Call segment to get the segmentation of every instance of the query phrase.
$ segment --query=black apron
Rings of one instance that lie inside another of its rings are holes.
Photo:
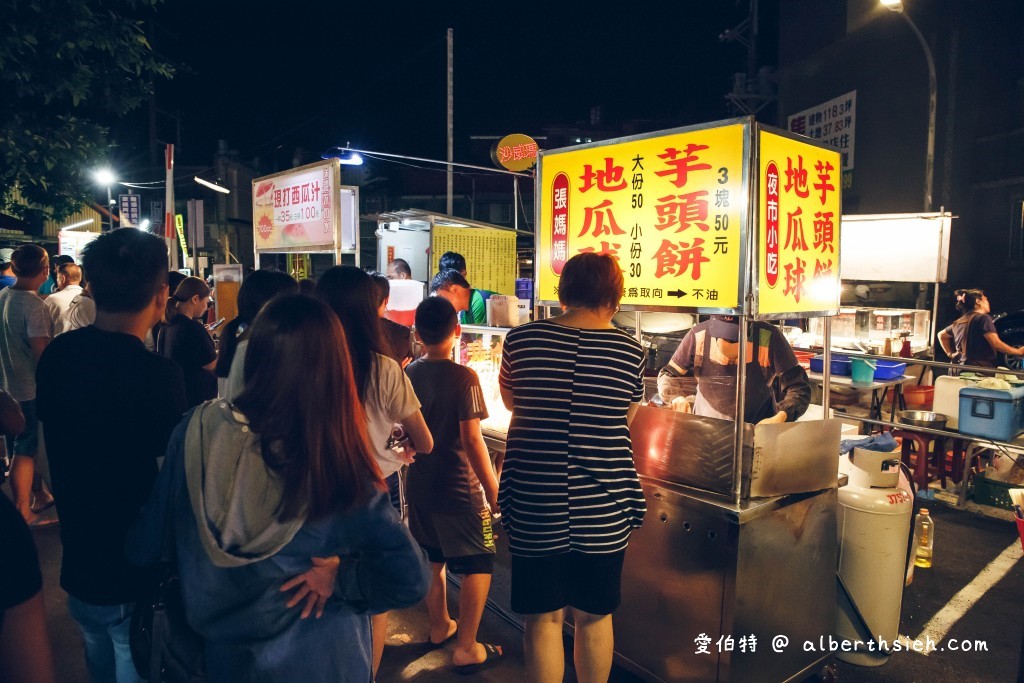
[[[697,396],[694,405],[694,414],[733,420],[736,414],[736,365],[735,360],[726,365],[711,361],[710,355],[712,336],[710,327],[705,330],[702,356],[695,358],[693,371],[698,380]],[[746,368],[745,403],[744,422],[755,424],[778,413],[774,396],[758,360],[762,348],[760,331],[755,325],[752,330],[754,338],[749,342],[753,352],[747,356]]]

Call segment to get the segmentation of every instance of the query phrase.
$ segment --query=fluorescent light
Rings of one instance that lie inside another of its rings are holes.
[[[350,149],[337,146],[329,149],[320,155],[322,159],[338,159],[342,165],[362,165],[364,162],[360,154]]]
[[[881,4],[892,11],[897,12],[901,12],[903,9],[903,5],[902,0],[879,0]]]
[[[67,226],[61,227],[60,230],[61,231],[73,229],[87,225],[93,223],[95,219],[90,218]]]
[[[197,183],[214,190],[225,194],[229,194],[231,190],[218,185],[200,178],[198,176],[194,176],[194,179]]]

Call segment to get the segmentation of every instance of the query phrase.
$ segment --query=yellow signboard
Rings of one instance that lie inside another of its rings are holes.
[[[541,157],[538,193],[539,219],[535,269],[539,301],[557,301],[558,280],[566,260],[579,253],[598,252],[614,255],[624,272],[626,293],[621,305],[657,308],[697,308],[738,310],[741,302],[741,253],[744,245],[747,195],[743,183],[747,145],[747,124],[737,123],[544,153]]]
[[[188,262],[189,254],[186,239],[184,233],[184,220],[182,214],[175,214],[175,226],[181,248],[184,261]]]
[[[770,315],[836,311],[839,307],[840,285],[840,153],[788,137],[759,130],[758,217],[758,245],[756,268],[758,274],[757,315]]]
[[[465,258],[467,266],[467,279],[473,288],[486,290],[507,295],[514,295],[517,266],[516,237],[513,231],[495,228],[477,227],[454,227],[437,225],[432,232],[431,263],[431,273],[437,273],[440,256],[447,251],[459,253]]]

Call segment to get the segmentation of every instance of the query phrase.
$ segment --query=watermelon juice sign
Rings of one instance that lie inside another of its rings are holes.
[[[296,251],[304,249],[311,251],[328,251],[333,249],[339,232],[340,213],[339,209],[340,163],[331,159],[253,180],[253,213],[255,246],[257,251]]]
[[[741,307],[742,255],[745,248],[748,194],[744,184],[748,169],[750,122],[746,120],[674,130],[541,153],[538,179],[537,300],[556,302],[558,282],[565,264],[575,254],[590,252],[608,253],[619,262],[626,283],[622,306],[669,310],[690,309],[736,311]]]

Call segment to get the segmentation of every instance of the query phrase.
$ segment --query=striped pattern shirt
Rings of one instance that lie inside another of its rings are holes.
[[[542,320],[512,329],[505,339],[499,380],[501,388],[511,391],[515,400],[498,497],[511,552],[521,556],[542,556],[567,552],[610,553],[625,549],[630,531],[640,525],[647,509],[633,461],[626,416],[630,403],[642,400],[643,349],[636,341],[620,330],[607,329],[593,330],[573,328]]]

